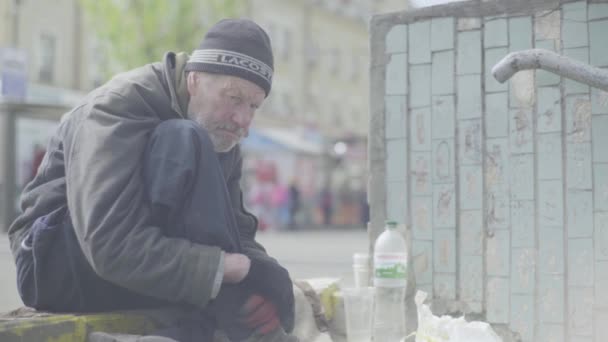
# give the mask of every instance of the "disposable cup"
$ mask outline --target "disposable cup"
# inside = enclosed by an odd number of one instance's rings
[[[348,342],[370,342],[372,335],[373,312],[374,296],[374,287],[359,287],[357,288],[346,288],[341,290],[345,308],[346,330]]]
[[[354,287],[368,287],[370,284],[370,276],[369,255],[365,253],[355,253],[353,256],[353,271]]]

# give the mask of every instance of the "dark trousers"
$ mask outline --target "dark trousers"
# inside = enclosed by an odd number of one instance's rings
[[[180,119],[164,121],[152,133],[144,158],[143,179],[147,190],[149,204],[157,209],[155,218],[161,227],[171,227],[164,232],[168,236],[185,238],[197,243],[219,246],[226,252],[241,252],[241,247],[238,232],[220,161],[223,155],[215,153],[207,132],[192,121]],[[127,309],[141,309],[165,306],[169,304],[160,300],[138,294],[102,279],[94,271],[87,261],[76,238],[67,207],[64,206],[35,221],[30,234],[22,243],[22,248],[16,256],[18,287],[22,299],[26,305],[37,309],[58,312],[92,312]],[[210,313],[194,310],[205,317],[209,317]],[[237,290],[228,286],[227,290]]]

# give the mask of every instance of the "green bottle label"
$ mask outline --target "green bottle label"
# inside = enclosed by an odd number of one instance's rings
[[[405,286],[407,277],[407,257],[405,253],[384,253],[375,255],[374,260],[374,282],[375,286],[396,287],[400,287]]]
[[[379,278],[389,278],[393,279],[402,278],[406,278],[407,272],[406,274],[407,269],[405,264],[395,264],[393,265],[381,268],[376,268],[375,276]]]

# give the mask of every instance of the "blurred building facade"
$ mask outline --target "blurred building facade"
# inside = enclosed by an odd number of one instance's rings
[[[78,0],[41,1],[37,0],[1,0],[0,6],[0,54],[2,61],[0,68],[4,72],[9,64],[23,61],[26,79],[25,92],[25,100],[29,102],[69,104],[81,97],[83,93],[101,82],[101,72],[96,69],[96,59],[100,57],[92,45],[94,41],[88,32]],[[12,91],[6,87],[17,85],[4,83],[3,93]],[[5,97],[21,98],[20,94]]]
[[[310,201],[310,214],[322,188],[334,190],[336,207],[342,202],[356,202],[354,192],[364,192],[366,177],[369,76],[369,55],[368,20],[372,13],[393,11],[405,7],[401,0],[249,0],[243,2],[243,16],[252,18],[269,32],[275,52],[275,76],[272,93],[258,113],[252,132],[258,144],[245,143],[252,175],[256,174],[257,165],[267,165],[268,158],[277,170],[277,181],[285,184],[296,182],[301,188],[302,197]],[[0,0],[0,64],[2,99],[71,106],[86,93],[105,81],[101,66],[104,58],[92,28],[88,26],[78,0]],[[17,169],[19,188],[27,178],[28,170],[37,149],[45,140],[54,122],[25,121],[17,124],[24,131],[17,134],[23,142],[16,148],[19,159]],[[346,223],[346,219],[338,219],[338,223]]]
[[[249,0],[246,15],[252,18],[269,32],[275,52],[275,77],[273,83],[273,91],[257,117],[257,127],[269,126],[298,135],[303,139],[321,144],[323,153],[312,168],[302,164],[294,170],[310,172],[299,172],[292,175],[304,190],[304,198],[308,194],[318,221],[322,222],[322,190],[331,191],[332,215],[331,224],[352,224],[361,223],[359,207],[365,195],[367,150],[369,71],[369,57],[368,20],[372,12],[381,10],[378,2],[370,1],[342,0],[326,1],[304,0],[289,1],[273,0]],[[389,1],[380,1],[386,6]]]
[[[87,48],[91,41],[83,21],[83,17],[77,0],[44,1],[40,0],[0,0],[0,129],[2,142],[0,148],[0,228],[6,229],[17,209],[16,204],[21,189],[32,177],[44,152],[44,146],[57,124],[60,114],[82,97],[84,93],[100,81],[99,74],[95,72],[95,53]]]

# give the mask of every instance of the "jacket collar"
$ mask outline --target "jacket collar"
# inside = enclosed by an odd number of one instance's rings
[[[187,110],[190,97],[187,88],[186,75],[184,71],[184,68],[188,59],[188,55],[183,52],[179,53],[169,52],[165,54],[164,63],[165,75],[171,98],[171,108],[175,111],[183,118],[187,118]]]

